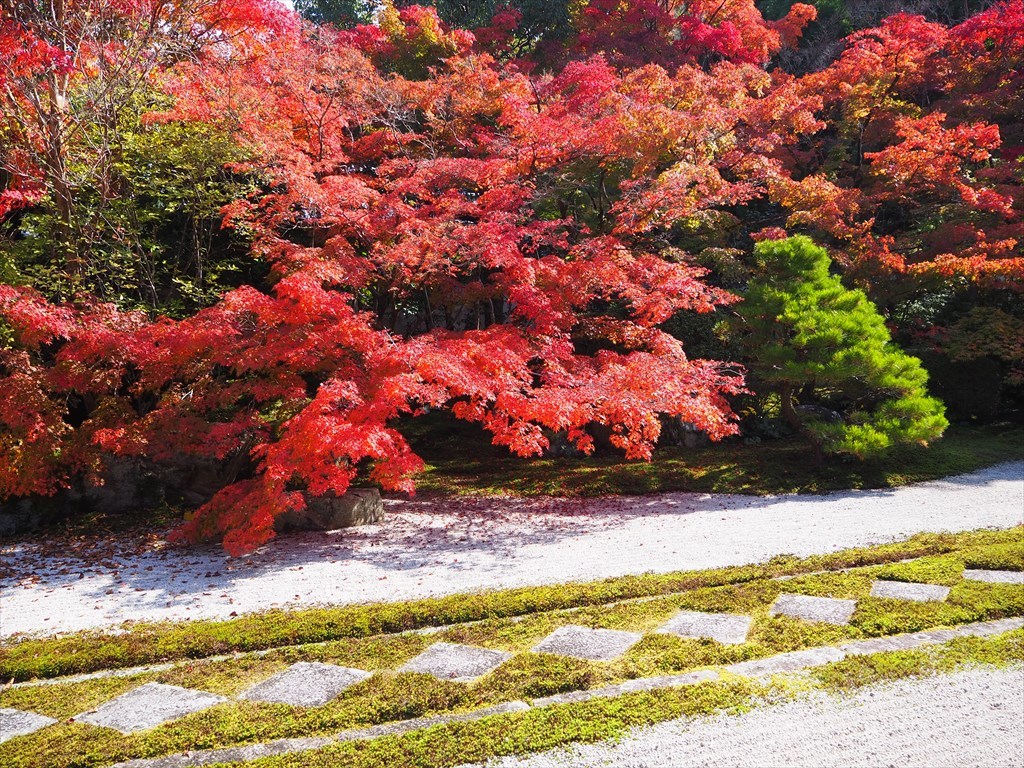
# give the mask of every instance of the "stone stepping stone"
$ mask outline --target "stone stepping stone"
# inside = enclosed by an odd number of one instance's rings
[[[688,611],[682,611],[656,631],[666,634],[671,634],[684,638],[708,638],[725,645],[741,644],[745,642],[753,621],[752,617],[734,614],[708,613]]]
[[[34,713],[14,709],[0,708],[0,744],[17,736],[30,734],[47,726],[57,722],[55,719]]]
[[[950,591],[950,587],[929,584],[881,580],[877,580],[873,582],[870,594],[873,597],[905,600],[918,602],[945,601]]]
[[[1024,585],[1024,571],[991,570],[977,569],[966,569],[963,573],[963,579],[968,580],[990,583],[1002,583],[1009,584]]]
[[[607,629],[596,629],[573,625],[567,625],[556,629],[531,650],[536,653],[547,653],[594,661],[608,661],[621,656],[642,638],[643,634]]]
[[[329,664],[320,663],[298,662],[285,670],[253,686],[241,694],[240,698],[253,701],[288,704],[293,706],[310,707],[322,706],[353,685],[371,677],[371,672]]]
[[[441,642],[434,644],[399,668],[398,672],[415,672],[429,674],[439,679],[460,682],[470,682],[492,671],[512,657],[511,653],[471,646]]]
[[[127,734],[155,727],[162,724],[205,709],[225,701],[224,697],[206,692],[157,683],[147,683],[124,694],[102,705],[95,710],[76,716],[74,720],[112,729]]]
[[[856,607],[856,600],[810,596],[799,594],[781,593],[770,610],[770,615],[782,615],[805,620],[841,625],[848,624]]]

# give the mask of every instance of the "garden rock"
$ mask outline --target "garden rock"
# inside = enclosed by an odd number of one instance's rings
[[[725,645],[734,645],[744,643],[752,623],[751,616],[682,611],[658,630],[659,633],[672,634],[682,638],[689,638],[693,639],[708,638]]]
[[[658,445],[684,447],[693,449],[704,446],[710,443],[708,435],[693,424],[678,417],[661,417],[661,434],[658,441]]]
[[[945,601],[950,591],[949,587],[938,585],[895,581],[877,580],[873,583],[870,595],[874,597],[905,600],[917,602]]]
[[[963,573],[963,579],[971,581],[977,581],[989,583],[1000,583],[1024,585],[1024,571],[984,570],[986,569],[966,569]]]
[[[378,489],[360,488],[351,488],[342,496],[327,495],[319,497],[306,496],[306,509],[295,511],[290,511],[278,517],[274,524],[277,531],[293,530],[333,530],[376,523],[383,519],[384,511],[381,497]]]
[[[125,734],[148,729],[213,706],[226,700],[224,697],[206,692],[157,683],[147,683],[102,705],[95,710],[75,717],[76,721],[113,729]]]
[[[832,409],[822,406],[811,404],[804,404],[795,406],[796,412],[805,420],[812,420],[828,424],[843,424],[843,418],[840,413]]]
[[[298,662],[282,672],[257,684],[243,693],[240,697],[248,700],[287,704],[294,706],[313,707],[322,706],[353,685],[369,678],[371,674],[365,671],[328,664],[313,662]]]
[[[545,431],[545,435],[550,443],[544,452],[544,457],[567,458],[583,458],[586,454],[576,446],[574,442],[570,441],[568,437],[568,433],[564,431],[554,432]]]

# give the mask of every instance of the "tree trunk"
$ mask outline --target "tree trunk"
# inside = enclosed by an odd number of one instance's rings
[[[45,157],[45,170],[49,187],[52,191],[55,217],[52,245],[54,262],[63,267],[71,283],[72,296],[83,288],[86,271],[76,226],[74,193],[69,173],[65,133],[67,125],[69,74],[53,72],[48,75],[44,120],[46,134]],[[57,0],[52,7],[58,45],[63,51],[71,53],[64,26],[64,4],[62,0]]]
[[[781,407],[783,416],[786,422],[812,446],[814,459],[814,466],[819,467],[823,465],[825,457],[823,441],[810,429],[805,424],[796,409],[793,402],[793,386],[785,383],[780,390]]]

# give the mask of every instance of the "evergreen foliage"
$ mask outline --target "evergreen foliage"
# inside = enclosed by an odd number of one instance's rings
[[[848,453],[863,459],[901,443],[926,443],[941,436],[948,425],[941,402],[926,393],[927,374],[918,360],[895,347],[881,315],[861,290],[845,288],[838,277],[829,273],[831,261],[827,253],[806,237],[798,236],[782,240],[760,242],[754,251],[758,269],[738,310],[742,340],[752,371],[763,387],[778,392],[782,415],[812,446],[819,462],[825,453]],[[833,415],[828,406],[843,410]]]

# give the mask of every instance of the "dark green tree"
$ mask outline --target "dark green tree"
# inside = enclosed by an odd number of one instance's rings
[[[848,453],[862,459],[883,452],[894,445],[912,443],[924,444],[941,436],[948,425],[941,402],[927,394],[927,374],[917,358],[907,355],[894,345],[881,315],[862,291],[845,288],[837,276],[831,274],[829,254],[804,236],[759,243],[755,249],[756,271],[738,308],[735,326],[756,387],[778,394],[780,412],[785,421],[812,445],[817,463],[827,454]]]
[[[435,0],[431,3],[435,6],[441,18],[453,26],[470,29],[488,25],[496,13],[506,7],[521,14],[517,35],[522,38],[521,43],[527,46],[544,38],[552,39],[562,37],[568,32],[570,3],[566,0]]]
[[[346,28],[361,24],[372,23],[376,4],[371,0],[295,0],[294,4],[295,10],[308,20],[317,24],[333,24],[342,28]]]

